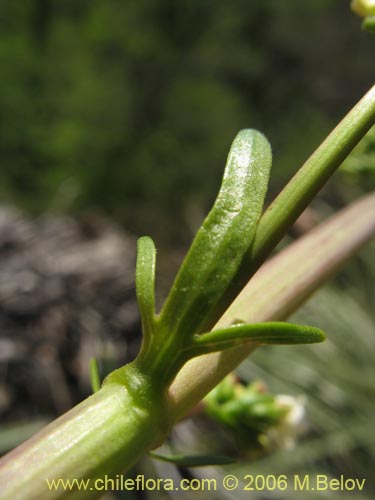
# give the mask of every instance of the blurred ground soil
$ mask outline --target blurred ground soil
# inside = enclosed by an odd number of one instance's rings
[[[134,291],[135,239],[98,214],[91,214],[77,221],[69,217],[43,216],[33,220],[10,208],[0,207],[0,417],[2,424],[26,422],[42,417],[52,418],[64,412],[91,393],[89,377],[89,361],[91,357],[98,357],[103,370],[108,371],[114,363],[122,363],[133,358],[138,350],[140,336],[138,311]]]

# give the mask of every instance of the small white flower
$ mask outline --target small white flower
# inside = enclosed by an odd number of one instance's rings
[[[297,438],[307,430],[305,404],[305,397],[295,397],[288,395],[277,395],[275,398],[275,402],[278,407],[286,411],[285,415],[280,420],[278,424],[267,432],[268,437],[277,447],[285,449],[290,449],[295,446]]]

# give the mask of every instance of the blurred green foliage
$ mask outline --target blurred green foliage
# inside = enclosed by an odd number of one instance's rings
[[[0,196],[4,202],[12,202],[33,213],[49,210],[78,212],[96,205],[134,232],[152,234],[160,243],[187,242],[217,190],[229,144],[240,127],[260,128],[271,140],[275,153],[274,179],[271,186],[274,194],[331,127],[371,84],[373,49],[371,36],[359,31],[357,18],[351,14],[348,3],[341,0],[305,0],[301,2],[270,0],[209,1],[93,0],[3,0],[0,4]]]

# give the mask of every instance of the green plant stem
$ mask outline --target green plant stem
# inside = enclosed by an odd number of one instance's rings
[[[150,449],[164,440],[170,427],[164,426],[165,410],[160,411],[157,406],[149,411],[138,404],[124,385],[110,384],[105,386],[71,410],[50,424],[33,437],[1,459],[0,476],[0,498],[11,500],[20,499],[34,500],[59,498],[94,497],[104,493],[99,489],[103,484],[98,482],[98,489],[95,493],[94,480],[103,478],[106,473],[112,477],[124,468],[128,469],[135,463]],[[86,491],[65,491],[61,486],[57,491],[49,490],[47,480],[83,478],[92,481]],[[89,490],[94,486],[94,491]]]
[[[118,383],[110,383],[0,460],[1,499],[10,500],[75,497],[78,491],[47,491],[46,478],[100,478],[105,474],[113,475],[120,471],[127,470],[148,450],[159,444],[170,426],[162,418],[177,421],[204,396],[229,372],[252,351],[254,346],[250,345],[204,356],[189,362],[178,375],[169,392],[169,413],[161,401],[151,400],[149,406],[141,397],[146,382],[129,368],[129,387]],[[357,202],[267,263],[244,290],[218,323],[217,328],[224,328],[237,320],[248,322],[277,321],[287,317],[375,232],[375,219],[367,216],[375,210],[373,195]],[[297,217],[333,171],[372,124],[375,117],[375,87],[355,107],[323,144],[270,207],[261,220],[252,251],[258,266]],[[78,495],[94,497],[103,493],[94,489]],[[241,278],[241,283],[249,278],[249,265],[247,271]],[[250,266],[250,271],[254,272],[256,267]],[[148,389],[143,394],[151,394]]]
[[[129,379],[133,386],[130,393],[123,384],[112,383],[107,385],[0,460],[0,471],[1,499],[30,500],[44,498],[77,497],[77,491],[48,491],[45,479],[74,478],[103,478],[104,473],[113,476],[120,471],[125,472],[145,453],[161,442],[169,427],[167,416],[173,421],[180,419],[228,373],[255,348],[250,344],[220,353],[202,356],[189,362],[178,375],[169,392],[169,411],[159,402],[147,408],[142,400],[143,379],[137,382],[137,374],[129,374]],[[249,284],[219,322],[217,327],[223,328],[237,319],[248,322],[274,321],[286,318],[348,258],[369,239],[375,231],[375,220],[367,215],[375,210],[375,196],[368,196],[336,215],[268,262]],[[98,497],[103,491],[80,492],[80,496]]]
[[[306,207],[310,203],[347,156],[367,132],[375,124],[375,84],[335,128],[324,141],[308,159],[264,213],[259,223],[254,243],[251,252],[251,265],[257,268],[265,259]]]
[[[291,314],[317,289],[375,234],[375,218],[368,215],[375,212],[375,195],[371,194],[364,197],[343,210],[294,243],[264,264],[217,323],[213,329],[224,328],[236,322],[252,323],[284,320]],[[256,344],[250,344],[223,352],[208,354],[191,360],[181,370],[169,390],[170,400],[170,411],[175,421],[180,419],[229,373],[256,348]]]

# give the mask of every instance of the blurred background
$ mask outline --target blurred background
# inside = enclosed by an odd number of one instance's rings
[[[349,1],[337,0],[170,1],[68,0],[1,0],[0,9],[0,447],[3,452],[90,393],[88,362],[93,355],[99,359],[102,374],[135,357],[141,336],[133,282],[136,237],[149,234],[158,246],[158,295],[161,302],[187,247],[217,193],[230,144],[240,127],[260,128],[273,144],[274,162],[267,204],[339,120],[374,82],[374,38],[360,30],[361,20],[350,12]],[[265,415],[250,429],[247,440],[201,412],[176,428],[168,445],[180,452],[217,451],[241,458],[236,471],[285,474],[314,472],[367,479],[367,488],[357,497],[372,498],[375,485],[370,473],[375,455],[373,434],[374,360],[374,247],[369,245],[298,313],[298,321],[314,324],[328,330],[329,340],[320,347],[262,348],[238,369],[241,382],[259,381],[260,393],[287,394],[304,409],[304,431],[288,440],[269,437],[278,426]],[[288,236],[290,241],[339,208],[373,188],[375,139],[373,131],[358,147]],[[178,469],[146,459],[137,467],[154,477],[186,476],[219,477],[226,469]],[[302,498],[346,498],[345,492],[311,494]],[[212,498],[212,493],[196,492],[185,498]],[[153,492],[148,497],[173,498],[170,494]],[[217,498],[242,498],[222,491]],[[269,499],[266,492],[254,492],[254,498]],[[287,498],[281,491],[271,498]],[[249,449],[242,449],[238,442],[245,441]],[[148,498],[146,492],[133,498]]]

